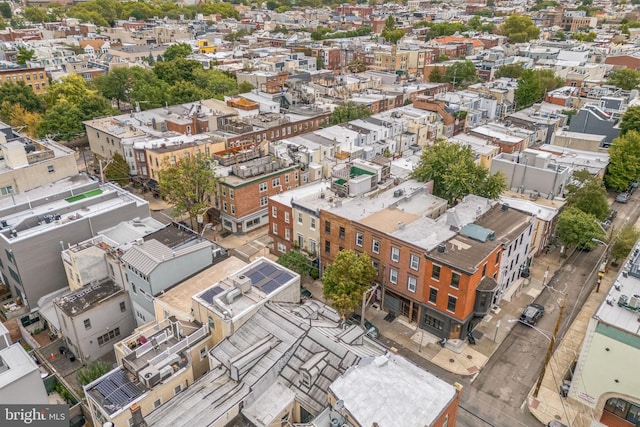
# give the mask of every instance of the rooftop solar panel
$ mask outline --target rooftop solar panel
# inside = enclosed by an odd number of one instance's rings
[[[116,371],[100,382],[96,384],[96,388],[104,397],[108,401],[120,407],[125,406],[133,400],[143,394],[144,391],[137,385],[131,382],[124,372],[120,371]]]
[[[200,298],[209,303],[212,304],[215,297],[222,292],[223,292],[223,289],[219,286],[215,286],[203,292],[200,296]]]

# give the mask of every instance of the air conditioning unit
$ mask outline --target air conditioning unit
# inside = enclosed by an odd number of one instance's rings
[[[160,382],[161,378],[159,370],[154,366],[148,366],[140,371],[138,374],[139,379],[147,388],[151,388]]]
[[[232,278],[235,287],[240,290],[243,294],[249,292],[251,289],[252,283],[251,278],[243,274],[241,274]]]
[[[174,371],[172,367],[173,366],[164,366],[159,372],[160,377],[161,381],[163,381],[168,378],[172,375]]]

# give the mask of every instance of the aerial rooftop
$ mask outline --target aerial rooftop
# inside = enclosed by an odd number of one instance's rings
[[[79,315],[88,310],[94,308],[96,303],[105,301],[116,297],[126,292],[114,283],[110,278],[99,282],[87,285],[59,299],[54,303],[66,314],[72,317]]]

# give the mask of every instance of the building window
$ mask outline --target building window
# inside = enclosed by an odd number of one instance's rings
[[[345,239],[345,228],[341,226],[339,229],[339,238],[343,240]]]
[[[233,189],[229,189],[229,197],[232,201],[234,198],[234,191]]]
[[[399,262],[400,256],[400,252],[399,248],[393,247],[391,247],[391,252],[390,256],[391,260],[395,262]]]
[[[278,224],[276,223],[274,223],[272,229],[273,230],[273,234],[278,234]]]
[[[315,230],[316,228],[316,222],[315,218],[310,218],[310,228],[311,230]]]
[[[273,188],[280,186],[280,178],[276,178],[272,180],[272,187],[275,187]]]
[[[226,201],[223,201],[223,211],[226,212],[227,212],[228,208],[228,205]]]
[[[48,165],[47,167],[48,173],[54,173],[55,171],[54,166],[52,165]]]
[[[499,263],[500,257],[500,253],[502,252],[497,252],[496,254],[495,265],[498,265]]]
[[[379,254],[380,252],[380,241],[375,239],[373,239],[372,242],[372,252],[376,254]]]
[[[360,233],[356,232],[355,243],[357,246],[362,247],[363,245],[363,241],[364,237],[362,233]]]
[[[205,359],[207,354],[207,346],[206,346],[200,349],[200,359],[201,361]]]
[[[161,405],[161,399],[156,399],[158,400],[155,400],[153,404],[153,408],[156,409],[160,407]]]
[[[260,198],[260,207],[264,207],[268,205],[268,197],[266,196],[264,196]]]
[[[449,295],[448,298],[447,311],[454,312],[455,312],[457,300],[458,299],[454,296]]]
[[[441,268],[439,265],[433,265],[432,268],[432,279],[437,280],[439,280],[440,276]]]
[[[182,390],[182,389],[181,385],[177,385],[174,389],[174,395],[175,395],[179,394]]]
[[[274,205],[272,208],[272,217],[277,218],[277,209]]]
[[[303,217],[302,213],[299,212],[298,215],[297,220],[298,224],[302,224],[303,222]]]
[[[389,279],[390,283],[395,284],[399,283],[398,282],[398,271],[394,269],[390,269],[389,272]]]
[[[285,174],[285,182],[287,185],[290,181],[290,177],[288,173],[286,176]]]
[[[137,290],[135,284],[131,283],[132,291],[135,294],[137,294]]]
[[[85,319],[84,322],[84,326],[86,330],[91,329],[91,323],[90,319]]]
[[[267,191],[267,186],[268,186],[267,182],[263,182],[259,184],[259,191],[262,192]]]
[[[407,287],[408,291],[413,292],[415,293],[416,291],[417,284],[417,280],[415,277],[409,276],[408,275],[407,283]]]
[[[231,210],[231,214],[235,214],[235,205],[231,204],[233,205],[230,205]]]
[[[283,214],[285,215],[284,219],[287,224],[290,222],[290,215],[288,211],[287,211]]]
[[[461,277],[459,273],[455,272],[452,272],[451,282],[450,286],[457,289],[459,288],[460,278]]]
[[[121,313],[122,312],[126,312],[126,304],[123,300],[119,305]]]
[[[119,327],[112,330],[111,330],[103,335],[98,337],[97,341],[100,347],[107,343],[120,336],[120,332]]]
[[[329,240],[325,240],[325,253],[329,254],[330,252],[330,242]]]
[[[436,304],[438,291],[437,288],[431,287],[430,286],[429,297],[429,302],[435,304]]]
[[[486,263],[483,265],[481,277],[484,277],[486,274],[486,269],[487,265]]]
[[[221,187],[221,192],[222,196],[226,197],[226,187],[224,186]]]
[[[283,243],[278,243],[277,249],[278,247],[278,252],[283,253],[287,252],[287,248],[286,245],[282,244]]]
[[[311,239],[309,239],[309,252],[310,250],[311,254],[315,254],[317,250],[317,244],[315,240]]]
[[[291,230],[287,228],[285,230],[285,238],[286,240],[290,240],[290,234]]]
[[[410,268],[417,271],[419,268],[419,258],[417,255],[411,254],[410,257]]]
[[[330,233],[331,231],[331,223],[329,221],[325,221],[325,232]]]
[[[444,326],[442,321],[431,316],[427,315],[425,315],[425,324],[436,330],[442,331]]]

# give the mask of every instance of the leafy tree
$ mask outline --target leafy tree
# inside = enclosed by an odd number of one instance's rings
[[[562,30],[561,29],[557,31],[556,32],[553,36],[553,38],[561,41],[565,41],[567,38],[566,33]]]
[[[586,168],[578,171],[574,172],[573,177],[574,182],[567,186],[567,194],[566,199],[569,206],[577,208],[596,217],[596,218],[603,221],[609,214],[609,207],[606,190],[601,180],[592,176]]]
[[[556,228],[557,235],[561,242],[567,246],[587,250],[593,249],[598,244],[591,239],[604,240],[606,237],[604,232],[600,227],[598,219],[593,215],[586,213],[575,207],[568,207],[561,212],[559,216]]]
[[[9,3],[7,2],[4,2],[0,3],[0,16],[2,16],[2,18],[9,19],[12,17],[12,11]]]
[[[382,31],[381,35],[388,41],[393,44],[398,44],[396,43],[405,36],[404,30],[397,28],[396,21],[392,14],[386,20],[384,29]]]
[[[270,10],[275,10],[278,6],[279,8],[279,4],[277,1],[273,0],[268,0],[266,3],[267,9]]]
[[[168,47],[165,51],[163,56],[165,61],[172,61],[178,59],[184,59],[193,52],[192,46],[187,43],[178,43],[180,44],[175,44]]]
[[[83,134],[85,130],[82,121],[82,115],[78,107],[65,99],[63,99],[47,109],[39,124],[38,133],[41,137],[49,136],[53,139],[58,141],[63,140],[69,140]]]
[[[428,76],[429,82],[439,83],[442,82],[443,78],[442,72],[441,72],[439,67],[434,67],[431,71]]]
[[[343,250],[338,253],[333,263],[326,267],[323,279],[324,297],[331,300],[335,308],[344,316],[347,312],[352,311],[361,304],[362,296],[370,287],[372,282],[377,274],[367,253],[358,254],[352,250]]]
[[[473,152],[470,147],[438,140],[433,146],[424,149],[419,162],[412,173],[412,177],[422,182],[434,180],[434,195],[445,199],[453,206],[466,195],[473,194],[492,199],[496,199],[506,188],[506,182],[504,176],[500,173],[491,175],[486,167],[475,164]]]
[[[542,100],[547,92],[563,85],[564,81],[551,70],[533,70],[527,69],[522,72],[518,82],[518,86],[515,92],[515,97],[518,109],[526,108],[534,103]]]
[[[10,104],[9,101],[3,101],[0,107],[0,117],[5,116],[5,113],[8,118],[7,120],[2,119],[13,127],[18,128],[22,128],[21,132],[33,138],[38,138],[38,129],[41,119],[40,113],[36,112],[29,112],[21,104]]]
[[[313,268],[309,259],[299,250],[294,249],[285,253],[278,258],[277,263],[303,276],[310,275],[311,271]]]
[[[340,105],[334,109],[331,116],[330,123],[332,125],[343,123],[361,118],[367,117],[371,115],[371,111],[366,105],[362,104],[357,104],[351,100]]]
[[[169,88],[169,102],[172,104],[178,104],[195,101],[207,98],[206,91],[200,88],[193,82],[185,80],[179,80]]]
[[[27,61],[31,61],[35,59],[35,51],[33,50],[27,49],[23,47],[18,47],[18,52],[16,58],[16,62],[19,64],[23,65],[27,63]]]
[[[547,69],[543,69],[539,70],[535,70],[535,72],[538,76],[540,80],[543,92],[540,99],[542,99],[546,93],[557,88],[561,87],[566,83],[563,79],[555,74],[553,70]]]
[[[46,11],[40,8],[31,6],[27,6],[23,12],[23,16],[26,21],[34,23],[41,23],[49,21],[49,17],[46,12]]]
[[[513,43],[522,43],[539,37],[540,29],[536,27],[531,18],[525,15],[518,15],[514,14],[509,16],[505,21],[501,28],[501,32]]]
[[[177,217],[187,212],[193,226],[196,215],[209,206],[207,199],[215,190],[217,182],[214,172],[207,157],[202,155],[192,155],[183,158],[174,164],[170,164],[168,159],[164,160],[158,183],[160,191],[164,198],[174,206],[173,214]]]
[[[627,188],[631,182],[637,180],[640,175],[640,133],[635,130],[631,130],[626,133],[613,140],[612,144],[609,148],[609,163],[606,171],[605,178],[606,186],[617,191],[621,191]],[[631,107],[637,109],[638,107]]]
[[[249,34],[246,30],[242,29],[239,30],[234,32],[228,33],[228,34],[224,36],[224,40],[227,41],[237,41]]]
[[[509,64],[501,66],[495,74],[495,78],[513,78],[517,79],[520,78],[524,70],[522,64],[518,63]]]
[[[105,178],[109,181],[114,182],[122,186],[127,184],[129,181],[129,167],[126,161],[120,153],[115,153],[110,160],[110,161],[104,171]]]
[[[251,92],[254,88],[254,86],[250,83],[248,81],[244,81],[238,84],[238,92],[239,94]]]
[[[365,63],[361,60],[360,59],[356,59],[347,65],[347,69],[352,73],[360,73],[366,71],[366,67]]]
[[[617,68],[612,70],[608,78],[608,83],[615,86],[625,90],[630,90],[637,89],[640,85],[640,71],[632,69],[626,68]]]
[[[87,87],[85,79],[77,74],[69,74],[58,81],[54,81],[49,87],[45,99],[47,107],[51,107],[61,101],[67,101],[73,105],[77,105],[81,99],[94,92]]]
[[[135,85],[148,79],[154,72],[140,67],[119,67],[110,71],[106,74],[98,76],[93,79],[93,85],[106,99],[115,99],[119,108],[121,102],[131,103],[130,93]]]
[[[81,368],[76,372],[76,376],[80,384],[84,386],[99,378],[108,372],[112,370],[111,364],[101,360],[96,360]]]
[[[169,61],[167,61],[165,55],[165,61],[156,63],[154,66],[153,70],[159,79],[164,81],[170,85],[173,85],[180,80],[193,81],[195,77],[194,73],[198,70],[202,70],[203,66],[199,61],[179,58]]]
[[[624,260],[633,248],[635,244],[640,237],[640,232],[632,225],[625,225],[620,230],[613,244],[611,252],[612,259],[617,260]]]
[[[590,33],[579,32],[575,32],[571,34],[572,39],[579,41],[586,42],[594,42],[597,37],[597,33],[593,31],[588,32]]]
[[[97,117],[113,115],[118,113],[117,109],[112,108],[110,102],[102,96],[96,93],[91,93],[79,101],[77,105],[82,120],[89,120]]]
[[[460,61],[447,68],[444,74],[442,81],[454,84],[457,87],[465,87],[476,82],[478,78],[477,75],[477,71],[473,62],[466,60],[468,61]]]
[[[0,103],[7,101],[12,105],[20,104],[26,111],[33,112],[43,112],[43,104],[41,99],[33,92],[32,88],[28,86],[23,82],[18,82],[16,83],[5,83],[0,86]],[[3,117],[4,120],[7,117]]]
[[[629,107],[622,117],[620,124],[620,134],[623,135],[632,130],[640,132],[640,106],[632,106],[634,107]]]

